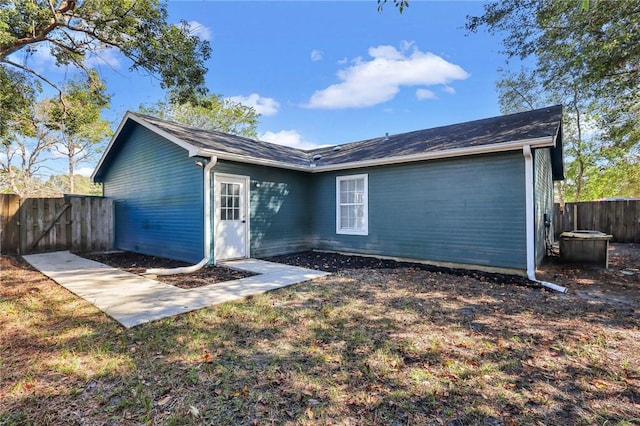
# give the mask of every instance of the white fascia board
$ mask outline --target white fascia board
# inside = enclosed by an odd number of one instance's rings
[[[139,117],[135,115],[131,114],[130,118],[137,123],[168,140],[188,151],[189,157],[197,156],[200,150],[198,147],[197,147],[184,141],[181,139],[167,132]],[[128,116],[131,113],[127,113]]]
[[[549,147],[555,146],[555,137],[551,136],[520,140],[504,143],[461,148],[401,156],[390,157],[370,160],[366,160],[340,164],[321,166],[308,169],[313,173],[376,166],[421,161],[438,159],[442,159],[473,155],[493,153],[517,150],[522,150],[523,146],[528,145],[532,148]]]
[[[131,120],[172,142],[188,151],[189,156],[192,157],[199,154],[200,149],[199,148],[180,139],[166,132],[134,114],[132,112],[128,111],[123,118],[101,157],[96,166],[91,176],[92,182],[95,177],[95,173],[99,170],[123,129],[128,120]],[[209,156],[211,155],[205,154],[203,156]]]
[[[309,171],[311,170],[310,166],[301,166],[289,163],[263,159],[246,156],[238,155],[217,151],[205,149],[201,149],[197,155],[205,155],[203,156],[215,155],[218,159],[265,166],[278,168],[299,171]]]
[[[112,147],[115,141],[118,137],[131,113],[127,112],[121,121],[116,131],[110,140],[106,148],[100,158],[93,172],[90,177],[92,181],[94,181],[95,175],[98,170],[99,170],[105,159]]]

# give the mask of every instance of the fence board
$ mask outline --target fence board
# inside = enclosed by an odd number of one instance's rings
[[[19,246],[20,241],[19,224],[19,212],[22,200],[18,195],[12,194],[0,195],[0,253],[9,252],[15,252]]]
[[[601,231],[613,236],[612,242],[640,243],[640,200],[620,200],[618,201],[602,201],[571,203],[566,203],[561,213],[559,204],[555,204],[554,215],[554,229],[556,240],[562,232],[580,229]]]
[[[69,250],[81,252],[111,250],[113,246],[113,201],[97,197],[69,196],[65,198],[22,199],[15,194],[0,194],[0,254],[25,254],[29,252],[40,252],[62,250]],[[66,203],[71,206],[55,220],[56,215]]]

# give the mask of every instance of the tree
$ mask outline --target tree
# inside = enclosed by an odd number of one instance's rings
[[[74,187],[75,189],[74,194],[88,195],[93,196],[102,196],[102,185],[100,184],[92,183],[90,179],[82,175],[74,175]],[[70,185],[69,180],[69,176],[64,174],[54,175],[50,176],[46,186],[48,186],[55,189],[61,193],[66,193]]]
[[[30,197],[48,195],[50,188],[43,188],[43,183],[38,176],[48,158],[48,155],[57,141],[51,129],[44,125],[45,108],[43,103],[36,103],[25,115],[12,130],[12,137],[3,144],[0,144],[0,179],[3,192],[9,192],[17,194],[23,197]]]
[[[143,70],[159,78],[162,87],[170,90],[172,100],[184,102],[206,93],[205,80],[206,68],[203,63],[210,57],[211,50],[208,42],[192,35],[188,23],[182,22],[178,25],[168,24],[166,4],[158,0],[45,0],[5,0],[0,5],[0,78],[7,78],[14,84],[26,75],[30,75],[54,87],[59,88],[51,79],[26,65],[15,54],[22,51],[27,56],[38,49],[48,49],[58,65],[68,65],[84,70],[90,76],[85,60],[109,47],[116,49],[131,60],[131,69]],[[2,83],[0,99],[8,94],[11,87]]]
[[[486,27],[490,33],[503,35],[504,53],[511,59],[532,59],[535,63],[535,69],[546,90],[560,79],[565,76],[579,88],[583,98],[589,99],[591,109],[601,128],[606,131],[606,137],[627,151],[637,144],[640,139],[640,89],[640,2],[633,0],[609,1],[581,1],[567,0],[549,1],[506,0],[486,3],[483,16],[468,17],[467,29],[473,32]]]
[[[0,144],[9,145],[15,137],[15,131],[23,134],[31,129],[29,108],[35,103],[36,94],[39,90],[39,85],[27,76],[15,71],[9,70],[0,66]]]
[[[95,73],[91,71],[89,82],[81,81],[71,81],[63,90],[64,103],[51,99],[45,101],[46,109],[46,127],[57,132],[58,140],[52,147],[66,158],[68,167],[68,193],[75,194],[74,179],[75,169],[78,164],[91,159],[101,150],[101,143],[112,133],[108,122],[100,117],[103,109],[109,106],[109,96],[105,94],[105,87]]]
[[[210,95],[201,97],[195,102],[191,102],[180,104],[167,100],[148,105],[140,105],[140,112],[145,114],[152,115],[159,118],[178,122],[203,129],[219,131],[251,138],[256,138],[259,115],[253,108],[228,99],[223,99],[221,95]]]
[[[509,105],[517,110],[524,108],[534,100],[544,99],[565,105],[565,143],[568,160],[566,181],[561,187],[561,193],[574,200],[592,199],[595,195],[607,193],[606,187],[601,184],[603,175],[613,179],[624,176],[618,171],[634,164],[638,166],[636,153],[640,136],[639,116],[640,98],[640,3],[635,1],[601,2],[507,0],[488,3],[482,16],[468,17],[467,28],[473,32],[485,27],[492,33],[502,35],[504,51],[510,63],[518,60],[533,64],[533,70],[516,77],[507,75],[498,82],[502,108]],[[613,192],[625,186],[618,181],[610,184],[610,195],[623,195]],[[525,103],[519,94],[527,94]]]
[[[619,195],[633,196],[640,190],[640,186],[634,186],[640,172],[640,159],[638,155],[615,146],[612,142],[607,140],[595,124],[595,120],[591,113],[589,99],[584,99],[578,86],[570,81],[564,81],[556,86],[545,89],[534,71],[526,70],[515,73],[502,70],[502,78],[496,83],[502,112],[506,114],[540,108],[553,104],[561,104],[565,106],[563,119],[564,131],[563,139],[565,156],[567,160],[566,181],[556,183],[556,190],[560,202],[590,200]]]

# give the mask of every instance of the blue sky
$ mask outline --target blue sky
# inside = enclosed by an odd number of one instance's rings
[[[390,4],[379,14],[375,0],[330,2],[326,1],[233,1],[169,1],[169,21],[187,20],[195,33],[211,41],[213,52],[208,65],[207,85],[211,91],[253,106],[262,114],[258,131],[262,139],[304,148],[349,142],[381,136],[493,116],[500,114],[495,87],[499,69],[506,59],[500,54],[500,39],[484,33],[468,34],[464,28],[467,15],[482,14],[483,3],[475,1],[410,1],[410,6],[402,15]],[[93,62],[106,82],[113,104],[105,116],[116,126],[127,110],[136,110],[140,104],[160,100],[165,95],[154,78],[130,70],[126,59],[109,50]],[[57,69],[56,81],[63,79],[68,71]],[[94,165],[87,163],[85,173]]]

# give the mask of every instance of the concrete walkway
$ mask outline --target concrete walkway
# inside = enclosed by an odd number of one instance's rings
[[[126,328],[167,317],[238,299],[328,275],[324,272],[252,259],[229,261],[222,264],[227,267],[262,274],[246,278],[190,289],[184,289],[133,274],[90,260],[74,255],[67,251],[22,256],[32,266],[70,291],[88,301],[116,320]]]

